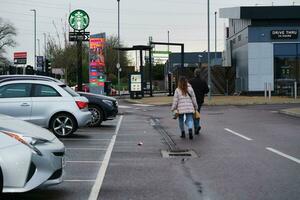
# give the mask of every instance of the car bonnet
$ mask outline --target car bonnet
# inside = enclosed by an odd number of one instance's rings
[[[20,134],[24,136],[34,137],[39,138],[45,139],[51,141],[52,141],[56,138],[54,134],[51,133],[51,132],[44,128],[42,128],[38,126],[15,118],[0,114],[0,130],[4,130]]]

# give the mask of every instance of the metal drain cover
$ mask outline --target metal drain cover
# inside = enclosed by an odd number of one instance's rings
[[[173,151],[167,150],[161,150],[162,157],[165,158],[180,158],[185,157],[194,158],[198,157],[196,153],[192,150],[171,150]]]

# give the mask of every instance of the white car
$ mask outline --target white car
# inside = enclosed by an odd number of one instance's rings
[[[13,193],[26,192],[38,187],[62,183],[63,178],[65,146],[55,136],[55,135],[46,129],[40,127],[24,121],[4,115],[0,115],[0,185],[0,194],[2,189],[4,193]],[[3,189],[2,186],[1,181],[3,184]]]
[[[0,83],[0,113],[18,118],[38,125],[44,127],[49,128],[52,132],[58,136],[65,137],[70,135],[76,131],[78,127],[86,126],[91,120],[91,114],[88,109],[88,100],[84,97],[82,97],[64,84],[51,81],[41,80],[2,80]]]

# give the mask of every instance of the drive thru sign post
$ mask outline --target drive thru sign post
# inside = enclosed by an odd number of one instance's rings
[[[82,41],[89,41],[89,36],[90,36],[89,32],[85,32],[85,30],[88,26],[90,20],[88,15],[85,11],[78,9],[79,10],[74,10],[69,16],[69,24],[74,30],[74,32],[69,32],[69,41],[76,41],[77,43],[77,69],[78,84],[77,82],[78,87],[78,91],[82,91]]]

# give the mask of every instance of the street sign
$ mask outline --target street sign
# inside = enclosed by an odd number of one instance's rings
[[[83,30],[87,28],[89,24],[89,17],[87,13],[85,11],[78,9],[79,10],[74,10],[69,16],[69,23],[70,25],[73,29],[78,31]]]
[[[116,68],[119,69],[120,69],[120,63],[117,63]]]
[[[15,52],[14,55],[14,64],[26,64],[27,62],[27,52]]]
[[[37,70],[39,71],[43,71],[44,65],[44,57],[42,56],[37,56]]]
[[[90,37],[90,32],[69,32],[69,41],[79,41],[77,40],[85,41],[89,41]]]

